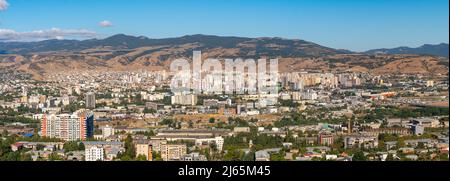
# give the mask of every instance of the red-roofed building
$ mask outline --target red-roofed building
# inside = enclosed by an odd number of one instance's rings
[[[17,143],[11,144],[11,150],[15,152],[16,151],[17,151],[22,148],[23,148],[23,143],[15,142]]]

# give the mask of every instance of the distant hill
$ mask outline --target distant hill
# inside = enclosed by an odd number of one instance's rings
[[[345,53],[351,53],[345,50],[338,50],[326,47],[310,42],[302,40],[296,40],[277,38],[255,38],[233,37],[228,37],[205,35],[198,34],[174,38],[152,39],[142,36],[137,37],[122,34],[118,34],[104,39],[92,39],[80,41],[74,40],[48,40],[36,42],[0,42],[0,52],[7,52],[11,54],[20,54],[37,53],[53,51],[67,51],[74,52],[88,49],[105,48],[119,50],[134,49],[142,47],[167,46],[172,47],[181,46],[189,44],[198,44],[197,50],[203,50],[217,48],[236,48],[240,49],[240,53],[235,56],[246,56],[250,53],[256,56],[298,57],[317,56]]]
[[[16,70],[30,74],[36,79],[43,79],[47,76],[57,73],[78,73],[86,71],[125,71],[148,70],[152,71],[169,70],[171,61],[180,58],[191,60],[193,51],[198,50],[202,51],[202,58],[241,58],[245,59],[250,58],[256,59],[263,58],[279,58],[279,72],[305,71],[324,72],[368,72],[376,74],[421,74],[448,75],[448,58],[425,55],[400,55],[356,53],[345,50],[334,49],[303,40],[271,37],[260,38],[230,37],[203,35],[191,35],[173,38],[153,39],[141,36],[132,36],[119,34],[103,39],[92,39],[80,41],[76,40],[50,40],[35,42],[0,42],[0,73],[8,71]],[[434,47],[423,46],[423,49],[429,49],[425,52],[434,52]],[[413,53],[410,51],[400,51],[400,53]],[[387,48],[384,52],[391,53]]]
[[[426,44],[417,48],[403,47],[394,48],[390,49],[376,49],[367,51],[364,53],[373,54],[409,54],[428,55],[441,56],[445,57],[449,57],[449,44],[443,43],[435,45]]]

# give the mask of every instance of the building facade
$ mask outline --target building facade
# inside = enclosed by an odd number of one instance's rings
[[[175,95],[171,97],[171,101],[172,105],[192,105],[192,106],[197,104],[197,95],[189,94],[187,95]]]
[[[136,143],[136,157],[138,157],[140,155],[144,155],[148,161],[152,161],[153,160],[152,153],[152,147],[147,141],[144,141]]]
[[[318,143],[321,145],[332,145],[334,142],[334,136],[332,134],[324,133],[320,133],[318,136]]]
[[[214,143],[218,151],[222,151],[223,149],[224,140],[223,137],[219,136],[220,137],[209,138],[197,139],[196,138],[195,143],[197,146],[208,145]]]
[[[183,144],[164,144],[166,145],[161,145],[161,156],[164,161],[172,161],[181,160],[181,157],[187,153],[187,146]]]
[[[108,125],[106,125],[106,126],[102,128],[102,134],[103,138],[106,138],[110,136],[115,134],[115,129],[112,127]]]
[[[104,152],[103,148],[95,146],[85,147],[85,160],[88,161],[103,161],[104,159]]]
[[[86,94],[86,101],[85,99],[86,104],[86,108],[91,109],[95,109],[96,105],[96,103],[95,94],[92,92],[90,92]]]
[[[51,114],[44,114],[41,121],[41,136],[45,137],[58,138],[68,141],[84,140],[93,136],[94,130],[94,117],[93,113],[85,110],[81,110],[71,114],[57,114],[59,115]]]

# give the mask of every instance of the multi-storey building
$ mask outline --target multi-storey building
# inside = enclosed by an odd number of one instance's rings
[[[115,134],[115,129],[112,127],[108,125],[106,125],[106,126],[102,128],[102,137],[105,138],[109,137],[110,136]]]
[[[150,142],[146,141],[142,140],[143,141],[138,141],[136,144],[136,157],[138,157],[140,155],[144,155],[148,161],[151,161],[153,159],[152,154],[152,146],[148,143]]]
[[[69,141],[72,140],[85,140],[85,139],[93,136],[94,130],[94,117],[93,113],[85,110],[81,110],[71,114],[43,114],[41,122],[41,136],[46,137],[58,138]]]
[[[344,137],[344,148],[367,148],[374,148],[378,146],[378,138],[375,136],[354,135],[353,135],[349,135]]]
[[[301,93],[301,99],[306,100],[316,100],[318,97],[318,95],[316,91],[308,89],[308,90],[305,91]]]
[[[440,126],[440,123],[438,119],[430,117],[426,117],[424,118],[415,118],[410,121],[413,125],[419,125],[425,128],[435,128]]]
[[[161,156],[164,161],[168,161],[181,160],[181,157],[187,153],[187,146],[184,144],[164,144],[166,145],[161,145]]]
[[[326,133],[320,133],[318,136],[318,143],[321,145],[332,145],[334,142],[334,136],[332,134]]]
[[[175,95],[171,97],[171,103],[174,105],[196,105],[197,101],[197,96],[192,94],[187,94],[189,95]]]
[[[181,161],[207,161],[207,159],[205,155],[202,155],[197,152],[193,153],[192,153],[184,155],[181,157]]]
[[[86,104],[86,108],[93,109],[95,108],[96,104],[95,94],[91,92],[90,92],[88,93],[87,93],[85,97],[86,97],[86,101],[85,99]]]
[[[104,151],[102,147],[92,146],[90,146],[85,148],[85,160],[88,161],[103,161],[104,159]]]
[[[208,145],[212,143],[214,143],[215,144],[218,151],[222,151],[223,147],[224,141],[223,137],[219,136],[217,137],[211,138],[207,138],[197,139],[196,138],[195,143],[197,146]]]
[[[151,138],[151,140],[149,140],[150,145],[152,145],[152,151],[159,152],[157,153],[161,152],[161,149],[162,145],[163,145],[167,144],[167,140],[164,138]]]

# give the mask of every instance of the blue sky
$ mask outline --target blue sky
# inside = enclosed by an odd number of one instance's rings
[[[56,34],[60,38],[87,38],[96,37],[101,38],[119,33],[134,35],[142,35],[152,38],[174,37],[192,34],[202,34],[253,37],[277,37],[301,39],[314,42],[329,47],[361,51],[376,48],[390,48],[400,46],[408,46],[415,47],[425,44],[449,43],[449,0],[322,0],[173,0],[57,0],[6,0],[8,6],[0,11],[0,40],[21,41],[32,40],[35,35],[38,39],[55,38]],[[103,27],[98,25],[103,21],[108,21],[113,26]],[[47,36],[41,35],[46,33],[51,35]]]

